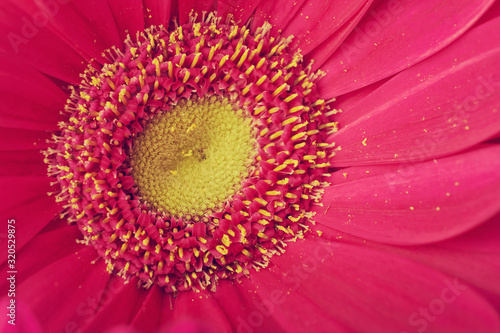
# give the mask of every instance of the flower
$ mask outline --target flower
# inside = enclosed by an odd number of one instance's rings
[[[500,206],[500,184],[498,136],[500,132],[499,109],[499,5],[490,1],[463,1],[452,8],[442,1],[431,4],[400,1],[354,1],[349,3],[305,1],[248,2],[114,1],[90,3],[75,0],[7,1],[0,5],[2,37],[2,118],[3,189],[2,200],[8,227],[6,243],[15,245],[16,256],[5,258],[1,269],[13,272],[4,289],[14,293],[3,305],[15,300],[18,326],[27,323],[26,329],[53,332],[102,332],[120,326],[141,332],[153,332],[175,324],[180,329],[201,329],[224,332],[317,331],[352,332],[495,332],[500,331],[498,275],[500,268],[497,243]],[[53,191],[54,177],[48,177],[40,150],[44,150],[51,166],[73,169],[73,165],[53,162],[54,148],[63,154],[65,127],[84,123],[60,113],[69,98],[85,109],[86,95],[73,96],[67,84],[78,85],[88,63],[107,63],[106,58],[120,58],[120,53],[101,55],[114,45],[122,51],[128,33],[134,35],[153,25],[165,24],[177,16],[180,25],[189,23],[192,11],[200,16],[215,11],[223,18],[232,13],[235,22],[247,23],[249,33],[258,34],[257,29],[270,21],[269,38],[294,36],[283,57],[294,65],[294,52],[300,48],[305,67],[312,60],[311,73],[321,69],[325,77],[310,80],[317,86],[318,98],[300,104],[311,109],[318,99],[326,106],[318,111],[339,123],[339,130],[328,134],[321,143],[331,146],[318,156],[332,156],[317,182],[328,182],[320,203],[307,210],[315,214],[303,238],[289,243],[284,254],[271,256],[268,267],[258,270],[249,267],[248,277],[225,279],[214,273],[215,291],[203,289],[177,292],[157,283],[142,287],[148,276],[125,273],[129,283],[105,270],[111,262],[104,246],[98,249],[78,243],[82,232],[92,244],[94,233],[77,224],[67,225],[66,220],[86,212],[80,207],[71,213],[45,193]],[[183,152],[204,159],[201,147]],[[115,109],[103,100],[105,114],[114,117]],[[98,78],[87,70],[86,79],[104,79],[106,71]],[[155,144],[143,139],[147,152]],[[317,128],[333,122],[324,118]],[[107,87],[117,86],[114,75]],[[98,193],[91,193],[93,200],[102,200]],[[138,152],[136,163],[145,164]],[[45,142],[56,132],[55,142]],[[316,146],[307,140],[307,149]],[[276,87],[270,94],[280,95]],[[105,144],[96,142],[106,152]]]

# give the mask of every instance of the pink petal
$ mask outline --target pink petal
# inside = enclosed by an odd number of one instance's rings
[[[148,290],[138,287],[137,283],[137,279],[134,278],[125,284],[123,279],[115,275],[111,275],[107,284],[97,292],[88,293],[89,297],[92,301],[85,304],[87,311],[85,323],[80,328],[82,333],[88,333],[105,331],[120,326],[128,327],[130,323],[137,314],[148,294]],[[101,268],[105,274],[108,274],[103,266]]]
[[[108,0],[108,4],[114,19],[121,41],[126,39],[128,34],[131,36],[135,36],[137,32],[144,30],[144,23],[143,4],[142,0]]]
[[[187,321],[183,322],[170,325],[166,330],[161,332],[168,333],[219,333],[224,331],[215,331],[209,327],[200,325],[196,322],[190,321]]]
[[[158,329],[161,325],[162,319],[162,298],[166,296],[161,288],[154,284],[147,292],[146,298],[142,304],[140,309],[136,313],[130,325],[130,326],[135,328],[139,331],[148,332],[153,332]]]
[[[349,177],[350,168],[339,171],[352,181],[337,185],[331,179],[332,186],[327,188],[322,200],[324,207],[314,208],[318,213],[314,219],[320,223],[362,238],[390,244],[419,244],[433,242],[450,238],[484,222],[500,209],[500,172],[500,145],[491,145],[458,155],[413,165],[401,166],[395,171],[395,166],[388,166],[385,174],[379,166],[375,175],[361,179]],[[366,172],[370,173],[370,168],[366,167]]]
[[[271,31],[273,35],[277,35],[279,31],[282,31],[303,5],[305,0],[290,1],[288,0],[276,0],[274,1],[260,1],[259,5],[256,8],[252,24],[252,30],[255,31],[255,29],[262,26],[265,22],[269,22],[274,27]]]
[[[22,177],[0,177],[0,188],[9,190],[0,191],[0,202],[2,202],[1,215],[8,219],[14,219],[16,228],[16,248],[20,249],[52,220],[55,218],[60,211],[60,207],[56,204],[53,197],[49,197],[45,194],[51,189],[49,185],[50,180],[44,176],[26,176]]]
[[[162,25],[168,26],[168,22],[170,21],[172,8],[172,1],[168,0],[143,0],[144,14],[145,26],[148,27],[152,25],[159,25],[164,24]]]
[[[363,6],[350,18],[349,18],[345,24],[341,27],[333,34],[332,34],[319,45],[316,47],[306,55],[306,62],[313,60],[314,62],[312,66],[313,71],[317,71],[332,54],[342,43],[348,36],[352,31],[358,24],[372,4],[374,0],[369,0],[364,2]]]
[[[94,303],[98,302],[100,296],[110,276],[106,271],[103,261],[96,264],[91,263],[97,256],[95,250],[89,247],[84,247],[78,252],[48,265],[17,286],[17,297],[28,303],[38,319],[45,332],[64,332],[79,329],[83,323],[91,318],[94,311]]]
[[[117,30],[113,16],[106,2],[100,1],[72,0],[65,3],[53,2],[31,2],[23,1],[12,4],[18,6],[26,12],[27,16],[33,18],[33,23],[40,22],[41,29],[50,29],[65,42],[72,47],[88,61],[92,59],[97,59],[102,62],[105,61],[101,55],[103,51],[114,45],[118,47],[122,46],[123,42]],[[40,16],[40,21],[35,20]]]
[[[244,25],[250,17],[256,8],[262,1],[260,0],[253,1],[239,0],[219,0],[217,6],[217,14],[224,20],[226,19],[227,15],[231,14],[235,22],[238,22],[242,25]]]
[[[500,275],[500,244],[498,240],[500,236],[500,214],[496,214],[490,221],[471,231],[459,237],[431,245],[408,248],[395,248],[391,249],[393,252],[447,273],[447,274],[458,277],[482,291],[485,296],[489,296],[497,302],[497,306],[500,306],[500,286],[497,280]]]
[[[265,315],[265,321],[262,313],[251,314],[255,309],[253,302],[256,296],[255,292],[258,287],[251,281],[243,279],[239,282],[224,280],[220,282],[216,291],[212,296],[227,315],[227,320],[229,321],[232,328],[231,332],[284,332],[284,330],[279,323],[275,320],[274,316]],[[254,270],[251,274],[258,274]],[[243,282],[245,285],[238,285]],[[249,315],[250,317],[250,324],[248,320]],[[268,281],[271,283],[274,281]]]
[[[307,0],[300,9],[288,23],[283,32],[283,36],[294,36],[293,44],[302,50],[302,54],[306,54],[319,45],[348,21],[365,4],[365,0],[351,0],[335,1],[313,0]]]
[[[26,65],[21,61],[14,59],[4,55],[0,55],[0,110],[1,108],[0,119],[3,127],[31,129],[34,130],[58,130],[57,122],[64,118],[59,113],[63,108],[67,98],[66,94],[51,81],[37,71]]]
[[[483,224],[462,235],[444,241],[429,245],[400,247],[369,241],[349,235],[321,225],[317,229],[323,232],[323,237],[331,241],[341,241],[371,247],[407,258],[446,273],[451,276],[455,276],[473,286],[500,311],[500,288],[497,282],[497,276],[500,276],[500,249],[498,241],[500,234],[500,212]]]
[[[180,323],[192,323],[196,327],[201,328],[200,332],[231,332],[232,330],[229,320],[228,315],[223,307],[219,305],[213,295],[222,292],[218,290],[214,293],[207,291],[203,291],[198,294],[188,293],[180,293],[173,303],[173,311],[164,302],[164,313],[172,317],[172,322],[164,321],[164,326],[172,330],[172,326],[176,326]]]
[[[500,105],[500,68],[497,64],[500,56],[500,35],[496,33],[500,28],[500,17],[469,32],[458,41],[444,50],[396,76],[382,85],[361,101],[352,103],[347,99],[343,106],[344,110],[337,118],[342,128],[330,138],[341,148],[332,162],[337,166],[420,161],[457,152],[486,140],[500,131],[500,124],[498,112]]]
[[[257,295],[264,300],[272,300],[268,290],[274,290],[286,299],[307,295],[334,320],[355,332],[411,332],[415,331],[436,332],[498,332],[500,328],[498,315],[488,302],[467,285],[453,277],[400,257],[361,245],[353,245],[328,241],[309,235],[306,240],[290,244],[284,255],[272,257],[272,261],[277,267],[252,274],[251,278],[256,285],[270,285],[274,287],[256,288]],[[304,304],[298,313],[289,308],[287,317],[300,316],[307,319],[315,316],[314,309]],[[299,327],[291,331],[303,332],[308,323],[304,323],[304,328]],[[280,304],[275,302],[278,309]]]
[[[355,120],[362,116],[362,114],[357,114],[353,111],[358,109],[354,106],[362,101],[382,86],[392,78],[386,78],[352,92],[342,95],[335,99],[334,103],[330,105],[339,111],[335,116],[335,120],[339,122],[341,129],[354,119]],[[346,109],[346,112],[342,111]]]
[[[24,301],[15,299],[15,297],[9,298],[5,297],[0,300],[0,308],[4,309],[6,316],[0,323],[0,332],[5,333],[22,333],[26,332],[33,333],[43,333],[43,332],[34,315]]]
[[[20,150],[18,151],[0,151],[0,158],[4,161],[0,166],[1,175],[10,177],[25,176],[36,176],[41,181],[45,181],[48,185],[49,181],[47,174],[47,166],[43,161],[44,156],[42,154],[39,150]],[[46,191],[37,193],[35,194],[42,195],[40,194],[46,195],[46,192],[50,190],[48,186]],[[32,194],[34,194],[33,191],[28,191]]]
[[[36,130],[27,130],[23,129],[11,128],[0,127],[0,151],[6,151],[11,150],[15,151],[20,150],[31,150],[36,149],[38,150],[47,148],[46,140],[51,138],[51,133],[46,131]]]
[[[16,243],[16,253],[17,251],[16,265],[19,269],[17,280],[18,284],[23,282],[41,270],[55,262],[65,257],[72,255],[82,249],[83,245],[77,243],[76,240],[81,238],[81,234],[76,225],[68,226],[66,221],[57,221],[64,227],[48,232],[43,232],[37,235],[32,239],[23,247]],[[5,267],[4,271],[8,271],[6,265]]]
[[[137,333],[137,331],[131,329],[126,326],[122,325],[120,325],[118,326],[113,328],[105,331],[105,333]]]
[[[26,65],[30,65],[39,71],[70,83],[77,83],[80,81],[79,74],[85,67],[84,59],[69,45],[63,41],[52,31],[45,26],[36,27],[33,18],[33,17],[8,1],[2,1],[0,4],[0,31],[6,32],[0,35],[0,51],[8,55],[9,58],[18,60],[20,64],[13,68],[21,71],[21,73],[28,70]],[[37,78],[34,82],[40,82]],[[31,89],[25,89],[26,92]]]
[[[462,0],[451,6],[446,0],[436,1],[431,4],[424,2],[398,1],[394,0],[382,2],[371,11],[321,69],[327,72],[327,76],[319,82],[320,91],[325,99],[333,97],[355,90],[401,71],[424,59],[448,45],[471,27],[476,20],[484,13],[494,1],[488,0]]]
[[[249,278],[243,278],[238,285],[245,309],[237,314],[233,310],[233,315],[238,317],[237,331],[244,332],[260,331],[265,332],[333,332],[340,333],[353,331],[344,326],[329,314],[327,309],[318,304],[317,300],[304,293],[297,292],[287,293],[287,289],[282,287],[295,282],[290,277],[293,272],[287,268],[293,268],[293,264],[288,267],[283,269],[264,269],[258,272],[252,272]]]
[[[475,26],[481,25],[500,16],[500,3],[496,0],[491,7],[488,10],[475,24]]]

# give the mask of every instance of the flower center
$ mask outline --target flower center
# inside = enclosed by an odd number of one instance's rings
[[[267,266],[272,255],[283,252],[288,243],[304,236],[314,222],[310,207],[319,204],[334,151],[327,138],[337,128],[331,117],[334,113],[318,95],[314,81],[320,76],[303,67],[301,54],[289,48],[290,39],[271,38],[268,24],[252,32],[231,22],[224,24],[212,13],[198,22],[193,17],[188,24],[169,28],[153,27],[138,35],[136,40],[126,39],[124,49],[113,48],[107,51],[108,63],[90,63],[80,86],[74,87],[66,108],[68,120],[60,124],[60,131],[54,134],[52,147],[45,152],[49,175],[57,180],[56,200],[63,205],[62,217],[77,224],[83,236],[81,242],[94,247],[107,264],[108,271],[129,279],[135,276],[146,289],[155,283],[170,292],[215,288],[218,278],[236,279],[250,274],[251,270]]]
[[[233,106],[227,98],[212,98],[180,104],[149,122],[144,130],[134,141],[131,159],[132,173],[142,198],[154,207],[175,216],[194,215],[198,217],[216,209],[221,211],[223,202],[240,189],[242,180],[248,176],[248,169],[253,161],[255,139],[251,136],[250,118],[245,117],[245,111],[238,109],[236,113]]]

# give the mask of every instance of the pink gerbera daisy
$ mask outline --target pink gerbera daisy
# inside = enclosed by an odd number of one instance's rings
[[[500,209],[500,118],[500,6],[492,1],[413,3],[406,1],[210,1],[140,0],[87,2],[78,0],[4,1],[0,6],[1,98],[2,210],[4,220],[2,270],[6,275],[2,305],[8,315],[1,328],[23,332],[177,332],[500,332],[500,261],[498,244]]]

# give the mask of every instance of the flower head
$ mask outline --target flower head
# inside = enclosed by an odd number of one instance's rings
[[[270,25],[265,25],[251,34],[249,29],[234,24],[220,24],[220,19],[212,14],[198,22],[194,16],[188,23],[170,30],[154,27],[138,35],[137,41],[127,40],[125,50],[109,49],[109,62],[102,65],[90,65],[80,86],[73,90],[67,105],[68,121],[60,123],[61,132],[53,136],[53,145],[45,152],[50,174],[61,188],[55,197],[65,210],[60,214],[70,222],[76,222],[84,236],[83,243],[93,246],[107,263],[109,272],[115,271],[126,279],[137,275],[145,287],[157,284],[169,292],[215,288],[215,279],[248,275],[251,266],[266,267],[273,253],[282,251],[288,241],[303,237],[312,216],[310,206],[320,201],[324,180],[333,152],[326,138],[336,130],[336,123],[328,119],[337,110],[329,111],[324,100],[318,99],[314,80],[317,76],[301,66],[301,54],[288,52],[289,39],[276,39],[269,36]]]

